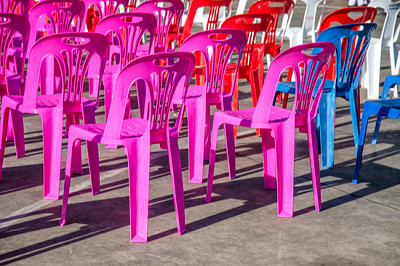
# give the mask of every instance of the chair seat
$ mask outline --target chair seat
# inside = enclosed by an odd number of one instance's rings
[[[295,92],[295,82],[281,82],[278,84],[277,91],[285,93],[294,94]],[[334,82],[335,81],[331,80],[326,79],[325,82],[323,90],[323,92],[328,92],[333,89]],[[321,82],[321,79],[318,79],[314,90],[313,96],[315,96],[315,92],[316,93]]]
[[[106,65],[104,72],[104,75],[113,75],[119,72],[120,68],[120,65],[115,64],[113,65]]]
[[[7,96],[3,98],[3,102],[7,102],[7,105],[16,110],[21,112],[32,113],[37,113],[41,109],[50,108],[54,108],[60,104],[61,94],[54,94],[52,95],[37,95],[36,102],[36,106],[34,107],[27,106],[23,104],[23,100],[24,96],[17,95],[13,95]],[[89,107],[96,106],[96,102],[86,98],[83,98],[83,107]]]
[[[71,126],[70,131],[74,131],[75,134],[79,135],[83,139],[105,144],[114,144],[115,141],[119,140],[118,143],[123,139],[132,138],[136,138],[142,136],[146,129],[148,121],[138,118],[133,118],[131,119],[123,120],[121,132],[121,139],[104,138],[104,132],[106,123],[91,124],[73,125]]]
[[[372,104],[375,105],[389,108],[393,109],[399,109],[400,111],[400,98],[398,98],[394,99],[382,100],[368,101],[368,104]]]
[[[230,122],[239,125],[244,126],[256,128],[255,127],[265,128],[265,122],[259,125],[252,121],[255,108],[250,108],[248,109],[237,110],[231,111],[219,112],[218,115],[223,116],[230,119]],[[272,106],[271,109],[269,119],[269,123],[273,123],[282,122],[286,120],[291,114],[291,110],[289,110],[274,106]]]

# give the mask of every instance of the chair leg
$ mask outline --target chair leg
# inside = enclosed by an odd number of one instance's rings
[[[228,166],[229,177],[232,181],[236,176],[235,155],[235,145],[234,132],[234,128],[233,126],[228,124],[224,124],[225,140],[227,156],[227,160]],[[223,103],[224,105],[224,111],[229,111],[230,109],[231,104],[228,100]]]
[[[73,150],[74,154],[72,164],[72,172],[78,174],[83,174],[82,163],[81,143],[81,142],[80,138],[75,141],[74,149]],[[79,116],[76,114],[74,114],[73,117],[73,124],[75,124],[79,125],[80,123]]]
[[[10,109],[2,106],[1,110],[0,129],[0,180],[1,178],[2,170],[4,157],[6,142],[7,130],[8,126],[8,122],[10,114]]]
[[[62,206],[61,219],[59,223],[62,226],[64,226],[66,221],[66,214],[67,210],[70,187],[70,186],[72,171],[72,160],[74,155],[73,152],[74,147],[76,139],[75,138],[70,136],[68,140],[67,155],[66,162],[65,175],[64,186],[63,201]]]
[[[205,201],[210,203],[211,199],[212,189],[214,173],[215,163],[216,152],[218,136],[218,130],[221,124],[218,120],[217,122],[215,115],[214,117],[213,126],[211,137],[211,145],[210,150],[209,167],[207,183],[207,189]],[[233,156],[235,155],[234,153]]]
[[[51,109],[41,114],[42,118],[43,132],[43,168],[44,190],[44,199],[58,199],[59,197],[60,172],[61,166],[62,138],[63,121],[63,117],[62,110],[56,109]]]
[[[277,161],[277,197],[278,213],[278,217],[293,217],[293,204],[294,182],[294,130],[293,126],[288,123],[286,125],[280,126],[275,130],[276,155]]]
[[[194,183],[202,183],[203,175],[204,146],[205,136],[204,138],[205,131],[206,109],[205,97],[200,98],[195,101],[187,101],[186,105],[188,116],[188,138],[189,146],[188,150],[189,154],[189,161],[188,165],[189,169],[189,182]]]
[[[25,145],[24,134],[23,117],[22,113],[19,112],[15,110],[11,110],[10,114],[13,134],[14,144],[15,142],[16,156],[17,158],[21,158],[25,156]]]
[[[274,138],[272,135],[272,130],[266,129],[261,129],[262,147],[263,156],[264,176],[264,189],[275,189],[277,188],[276,183],[276,152],[275,147]]]
[[[381,123],[382,119],[382,116],[379,116],[378,114],[377,119],[373,135],[372,142],[370,143],[375,144],[376,144],[378,135],[379,133]],[[365,110],[365,107],[364,108]]]
[[[100,183],[99,156],[98,147],[97,143],[90,141],[86,141],[88,161],[90,174],[92,190],[92,195],[98,194],[100,191]],[[95,116],[95,109],[90,109],[86,108],[83,113],[83,117],[85,125],[86,124],[92,124],[96,123]],[[82,164],[82,160],[80,158],[80,164]],[[79,154],[81,154],[80,150],[79,149]]]
[[[179,234],[184,233],[185,229],[185,216],[184,199],[184,195],[182,175],[180,156],[179,152],[178,139],[178,135],[170,136],[167,144],[168,146],[168,151],[169,163],[171,171],[171,178],[174,198],[175,212],[176,212],[177,228]]]
[[[368,124],[368,119],[371,114],[368,112],[366,107],[364,107],[364,110],[362,118],[360,132],[359,141],[358,145],[356,162],[354,175],[352,181],[353,183],[357,183],[360,169],[362,162],[362,156],[365,139],[366,132]]]
[[[354,91],[350,90],[349,96],[350,110],[352,126],[353,130],[353,134],[354,142],[356,153],[357,155],[357,149],[359,134],[359,115],[357,107],[357,99],[355,94],[357,93],[356,89],[355,87]]]
[[[315,122],[313,121],[309,121],[309,124],[307,128],[307,132],[309,151],[310,163],[312,178],[314,197],[315,210],[320,212],[321,206],[321,192],[320,177],[320,173],[318,153],[317,140],[315,128]]]
[[[322,93],[319,108],[319,112],[320,120],[319,118],[320,128],[320,144],[321,150],[322,168],[327,169],[332,168],[334,164],[334,128],[335,106],[335,96],[336,92],[330,92],[328,93]]]
[[[206,105],[206,114],[205,119],[204,138],[204,156],[203,161],[205,160],[209,160],[210,146],[211,127],[210,124],[210,106],[208,105]]]
[[[127,153],[129,173],[129,193],[131,230],[131,242],[147,242],[148,228],[149,191],[150,167],[150,137],[145,135],[140,140],[125,147],[126,153]],[[138,156],[139,149],[143,149],[145,147],[146,151],[142,153]]]

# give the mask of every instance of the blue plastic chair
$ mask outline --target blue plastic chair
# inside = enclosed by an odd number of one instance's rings
[[[392,99],[387,99],[390,88],[394,87],[396,84],[400,84],[400,74],[395,76],[387,76],[384,83],[383,89],[382,96],[381,100],[371,101],[366,101],[364,104],[363,114],[361,124],[360,134],[358,146],[356,163],[355,170],[352,182],[357,184],[358,180],[359,172],[362,161],[362,155],[367,127],[368,125],[368,120],[371,115],[378,115],[373,136],[372,144],[376,144],[378,134],[381,122],[383,116],[390,118],[396,119],[400,119],[400,98]]]
[[[358,86],[361,69],[370,40],[376,28],[376,23],[356,23],[328,28],[319,34],[316,42],[331,42],[335,44],[336,48],[336,76],[335,80],[326,80],[316,120],[317,133],[319,137],[321,152],[322,168],[328,169],[333,167],[334,163],[334,131],[335,109],[335,97],[342,97],[349,101],[353,129],[354,141],[357,153],[357,148],[359,132],[359,115],[357,105]],[[284,92],[294,93],[294,82],[284,82],[279,85],[278,90]],[[318,82],[316,88],[318,88]]]

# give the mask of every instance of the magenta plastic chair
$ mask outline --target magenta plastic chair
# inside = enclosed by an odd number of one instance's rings
[[[178,26],[184,10],[184,3],[180,0],[147,0],[139,5],[134,12],[148,13],[152,14],[156,17],[158,26],[154,40],[154,44],[153,48],[155,53],[162,52],[167,52],[168,40],[168,34],[171,24],[175,18]],[[147,54],[149,50],[149,46],[144,45],[140,47],[141,53]]]
[[[97,56],[103,59],[98,67],[98,75],[102,75],[109,50],[107,38],[103,35],[95,33],[65,33],[51,35],[41,39],[31,48],[31,54],[28,64],[26,88],[24,96],[16,95],[7,95],[2,98],[0,133],[0,175],[2,170],[5,147],[5,138],[8,122],[9,112],[15,112],[37,114],[41,115],[43,127],[43,165],[44,199],[58,199],[59,193],[63,124],[63,114],[81,116],[84,123],[95,123],[95,110],[97,106],[97,99],[91,100],[83,97],[82,92],[86,73],[91,59]],[[56,66],[61,74],[61,93],[49,95],[38,94],[40,67],[47,56],[55,57]],[[80,157],[80,145],[76,144],[76,157],[74,161],[74,172],[83,172]],[[98,190],[98,183],[93,186],[93,194]]]
[[[7,13],[20,14],[26,17],[27,17],[30,9],[31,8],[32,0],[1,0],[0,3],[0,12],[3,13]]]
[[[128,0],[82,0],[85,4],[85,13],[83,22],[83,28],[87,22],[87,27],[89,32],[93,32],[95,28],[97,23],[107,16],[114,14],[122,7],[123,7],[124,12],[128,6]],[[89,8],[93,7],[93,9]],[[81,29],[84,30],[84,28]]]
[[[184,198],[182,176],[178,140],[178,133],[183,113],[183,108],[179,114],[174,127],[170,128],[169,119],[172,98],[175,93],[184,93],[179,96],[184,99],[189,81],[191,77],[195,62],[193,54],[182,52],[162,53],[142,57],[134,60],[121,71],[118,77],[109,115],[114,117],[105,123],[89,125],[75,125],[71,126],[69,133],[63,203],[60,225],[65,224],[68,199],[71,177],[71,164],[74,158],[73,148],[75,140],[84,139],[91,145],[103,144],[124,146],[128,158],[131,237],[131,242],[146,242],[148,229],[149,184],[150,152],[150,144],[159,143],[164,147],[168,149],[168,153],[174,199],[178,233],[182,234],[185,229]],[[146,83],[145,90],[137,90],[138,94],[145,93],[138,97],[138,102],[143,108],[139,118],[124,119],[124,108],[120,107],[126,105],[131,86],[139,81]],[[88,151],[89,166],[92,183],[99,180],[99,160],[98,151]],[[161,63],[166,60],[174,63],[167,66]],[[186,85],[178,90],[176,86],[183,86],[186,81]]]
[[[320,182],[319,162],[314,119],[316,115],[326,76],[327,68],[335,51],[335,46],[330,43],[311,43],[292,47],[279,54],[271,64],[268,70],[257,106],[253,108],[235,111],[217,112],[214,115],[207,191],[206,199],[207,203],[211,200],[212,186],[213,182],[218,130],[221,125],[235,125],[261,129],[264,170],[264,176],[265,188],[277,188],[278,217],[293,217],[294,164],[295,128],[299,128],[300,133],[307,133],[308,138],[310,162],[313,184],[315,208],[319,212],[321,205]],[[296,83],[295,96],[292,110],[287,110],[273,105],[277,86],[283,72],[290,68],[294,70]],[[312,96],[317,80],[323,74],[322,81],[314,98]],[[227,145],[226,149],[233,154],[233,161],[235,147]],[[306,54],[306,50],[312,50],[312,55]],[[228,173],[232,173],[235,169],[231,169]],[[235,164],[229,163],[228,168]]]
[[[1,62],[0,67],[0,99],[5,95],[22,95],[20,85],[25,73],[24,68],[22,64],[9,67],[11,62],[15,59],[11,54],[10,50],[13,50],[14,38],[17,37],[20,39],[20,45],[21,50],[18,57],[25,61],[25,58],[29,35],[30,27],[28,19],[21,15],[7,13],[0,13],[0,34],[1,38],[0,47],[0,58]],[[15,140],[16,158],[25,157],[24,135],[19,133],[21,133],[21,127],[23,133],[23,125],[22,114],[15,112],[11,112],[10,121],[7,134],[7,140]]]
[[[41,1],[32,8],[29,14],[29,20],[31,25],[31,29],[27,54],[27,58],[30,54],[30,50],[38,39],[45,35],[77,31],[81,28],[83,16],[84,16],[85,6],[83,2],[79,0],[48,0],[44,1]],[[54,61],[49,57],[43,67],[48,70],[40,72],[42,73],[41,80],[45,81],[41,87],[41,94],[52,94],[54,91],[59,92],[57,85],[59,78],[54,78],[54,76],[58,76],[58,74],[54,68]],[[48,25],[43,22],[48,19],[49,21]],[[73,25],[73,23],[77,23],[77,25]]]
[[[204,85],[190,86],[186,100],[186,105],[188,116],[189,165],[189,182],[201,183],[203,178],[203,160],[208,159],[210,143],[210,106],[215,104],[218,109],[224,110],[231,110],[232,97],[238,74],[238,70],[242,54],[246,45],[246,34],[244,31],[235,29],[218,29],[199,32],[188,37],[181,45],[180,51],[183,51],[201,54],[201,57],[196,60],[204,62],[205,66],[201,66],[195,70],[195,74],[200,74],[205,77],[205,81]],[[236,65],[236,73],[233,75],[235,80],[231,83],[232,88],[223,89],[224,77],[225,73],[232,56],[236,50],[238,54],[238,59]],[[227,144],[234,145],[233,126],[227,126],[225,132]],[[182,99],[174,99],[174,104],[180,104]],[[228,158],[234,158],[234,154],[229,154]],[[234,163],[234,160],[227,159],[228,161]],[[234,165],[230,169],[235,169]]]
[[[151,46],[157,25],[156,19],[152,14],[140,13],[120,13],[108,16],[101,20],[96,27],[95,32],[103,34],[109,37],[116,36],[118,47],[118,59],[110,58],[106,66],[103,78],[104,92],[105,118],[107,120],[111,102],[112,94],[115,87],[116,79],[121,69],[131,61],[137,57],[137,53],[138,47],[141,42],[143,37],[146,32],[150,33],[150,46]],[[130,117],[130,101],[127,101],[126,118]]]

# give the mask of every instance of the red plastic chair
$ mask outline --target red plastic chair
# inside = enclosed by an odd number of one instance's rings
[[[251,90],[253,97],[253,106],[256,106],[256,99],[258,99],[261,89],[262,83],[264,80],[264,62],[263,60],[265,44],[267,43],[267,37],[273,21],[273,17],[269,15],[255,14],[244,14],[233,16],[224,21],[221,26],[221,29],[228,28],[240,29],[246,32],[247,37],[247,41],[246,45],[239,68],[239,78],[243,78],[250,82]],[[235,89],[232,102],[232,110],[239,110],[238,93],[238,84],[235,84]],[[260,47],[256,49],[257,43],[256,36],[260,33],[264,35]],[[235,66],[230,64],[228,67],[227,73],[235,72]],[[228,84],[231,86],[227,86],[228,93],[233,84]],[[233,78],[232,73],[230,76]]]
[[[168,51],[168,40],[169,30],[171,25],[174,21],[179,25],[184,9],[183,1],[179,0],[147,0],[138,6],[135,10],[135,12],[139,12],[152,14],[156,17],[158,26],[154,40],[154,44],[153,48],[155,53]],[[144,45],[139,48],[142,52],[140,53],[148,54],[149,49],[148,45]],[[178,37],[176,35],[175,39]]]
[[[16,64],[9,68],[11,62],[15,62],[15,58],[9,55],[14,54],[16,53],[9,50],[14,50],[14,42],[16,36],[20,41],[19,45],[20,49],[18,56],[21,61],[25,62],[26,53],[29,37],[30,25],[28,19],[21,15],[6,13],[0,13],[0,34],[1,38],[0,47],[0,58],[1,62],[0,67],[0,99],[5,95],[23,95],[20,86],[25,73],[23,64],[16,65]],[[22,114],[16,112],[11,112],[9,128],[7,135],[7,140],[15,140],[16,158],[24,157],[25,153],[24,136],[18,128],[23,128]],[[18,127],[15,131],[12,129]]]
[[[284,37],[285,29],[281,36],[281,38],[277,44],[276,37],[276,30],[278,26],[278,22],[284,19],[289,20],[294,8],[294,4],[293,0],[259,0],[251,5],[248,12],[250,14],[267,14],[272,16],[274,21],[267,37],[267,44],[264,53],[265,55],[269,54],[274,58],[280,53],[283,42]]]
[[[88,65],[93,57],[98,56],[102,59],[98,67],[98,75],[102,75],[109,50],[108,41],[104,35],[93,33],[64,33],[47,36],[38,41],[32,48],[28,64],[26,88],[24,96],[16,95],[7,95],[2,98],[0,134],[0,175],[2,170],[5,147],[5,138],[8,122],[9,112],[15,112],[37,114],[41,115],[43,127],[43,165],[44,199],[58,199],[60,178],[63,122],[63,114],[83,117],[83,123],[95,123],[95,112],[97,105],[97,98],[91,100],[81,96]],[[39,80],[41,65],[47,56],[55,57],[56,68],[60,70],[61,76],[60,86],[61,93],[49,95],[38,94]],[[76,144],[76,154],[73,167],[75,172],[82,173],[82,166],[80,158],[80,143]],[[99,184],[93,183],[93,193],[97,193]],[[23,128],[20,134],[24,135]]]
[[[320,182],[319,162],[314,119],[316,115],[326,76],[326,70],[335,51],[335,46],[331,43],[310,43],[289,48],[277,56],[269,67],[259,101],[255,108],[234,111],[216,112],[214,115],[208,178],[206,201],[210,202],[211,198],[218,134],[218,130],[221,125],[235,125],[261,129],[264,170],[264,188],[277,188],[278,217],[293,217],[294,163],[295,135],[295,128],[299,128],[300,132],[307,133],[308,139],[314,195],[315,209],[319,212],[321,205]],[[295,76],[296,83],[294,104],[292,110],[287,110],[273,105],[277,86],[281,78],[282,73],[289,68],[293,69]],[[318,77],[324,76],[315,98],[312,97]],[[228,161],[229,175],[231,179],[235,177],[234,163]],[[226,143],[227,153],[233,154],[234,161],[235,148],[234,143]],[[305,50],[314,50],[311,56]]]
[[[273,59],[280,53],[284,38],[286,29],[295,5],[293,0],[259,0],[251,5],[248,12],[250,14],[254,13],[267,14],[273,16],[274,22],[272,25],[268,35],[267,36],[267,43],[264,49],[264,55],[270,55]],[[278,23],[286,19],[286,23],[282,22],[282,25],[286,25],[286,27],[281,27],[283,31],[280,36],[278,44],[276,39]],[[253,107],[255,102],[256,105],[259,96],[259,95],[252,95],[253,99]],[[255,48],[262,49],[260,44],[255,46]],[[278,102],[281,102],[281,93],[278,97]],[[259,134],[258,130],[257,132],[258,136]]]
[[[231,104],[234,87],[230,88],[229,92],[224,92],[223,87],[224,76],[228,65],[234,52],[238,52],[238,59],[234,79],[237,78],[240,60],[246,45],[246,35],[244,31],[233,29],[221,29],[198,32],[192,35],[181,45],[180,51],[192,52],[203,60],[196,59],[196,60],[205,62],[205,66],[195,69],[195,73],[205,77],[205,83],[202,85],[190,86],[186,100],[186,107],[188,115],[189,168],[189,182],[201,183],[203,178],[203,160],[208,159],[210,143],[210,106],[215,104],[218,109],[225,110],[231,110]],[[226,138],[228,142],[233,143],[234,139],[233,130],[232,126],[226,129]],[[181,104],[183,99],[174,99],[174,104]],[[235,154],[229,154],[230,158]]]
[[[146,32],[150,32],[150,48],[152,44],[157,25],[157,20],[152,14],[140,13],[137,12],[133,13],[119,13],[108,16],[101,20],[97,26],[95,32],[105,35],[110,39],[114,36],[117,40],[117,44],[118,50],[117,59],[113,58],[109,59],[105,69],[103,78],[104,92],[105,120],[107,120],[116,79],[121,69],[131,61],[137,57],[137,51],[143,37]],[[126,110],[127,118],[130,117],[130,100],[128,103]],[[93,83],[98,86],[99,79],[95,76],[97,81]]]
[[[373,22],[377,12],[376,8],[363,6],[364,7],[350,7],[338,9],[333,11],[326,16],[322,21],[320,27],[318,31],[318,35],[324,30],[332,26],[336,26],[341,25],[359,23],[371,23]]]
[[[88,151],[91,180],[99,180],[99,159],[97,147],[97,143],[124,146],[128,158],[131,237],[132,242],[147,242],[149,193],[150,144],[159,143],[168,150],[169,159],[178,233],[182,234],[185,230],[184,197],[180,157],[178,143],[179,129],[183,112],[182,108],[174,127],[170,127],[169,118],[172,96],[177,93],[184,93],[180,96],[184,99],[196,60],[192,54],[183,52],[175,53],[162,53],[146,56],[136,59],[127,65],[119,74],[111,105],[110,114],[113,118],[104,123],[91,125],[77,125],[71,126],[69,134],[67,159],[62,212],[60,226],[65,223],[71,176],[71,165],[74,155],[73,150],[74,142],[80,139],[85,139],[87,143],[96,147],[96,151]],[[138,96],[139,105],[145,107],[139,118],[124,119],[124,108],[120,107],[126,105],[131,86],[139,81],[146,82],[146,90],[137,93],[144,93],[142,97]],[[179,92],[177,87],[183,85],[183,81],[187,84]],[[162,61],[175,62],[168,65],[163,65]]]
[[[178,46],[187,38],[191,35],[193,25],[193,21],[197,11],[201,7],[207,7],[210,9],[207,23],[206,30],[212,30],[218,28],[218,22],[219,14],[221,7],[226,7],[229,13],[231,9],[233,4],[233,0],[192,0],[189,9],[187,17],[184,26],[180,30],[178,38]]]
[[[124,10],[128,5],[128,0],[82,0],[85,4],[85,14],[83,20],[87,27],[88,32],[94,32],[97,24],[101,20],[107,16],[117,13],[117,12],[121,5],[123,6]]]

